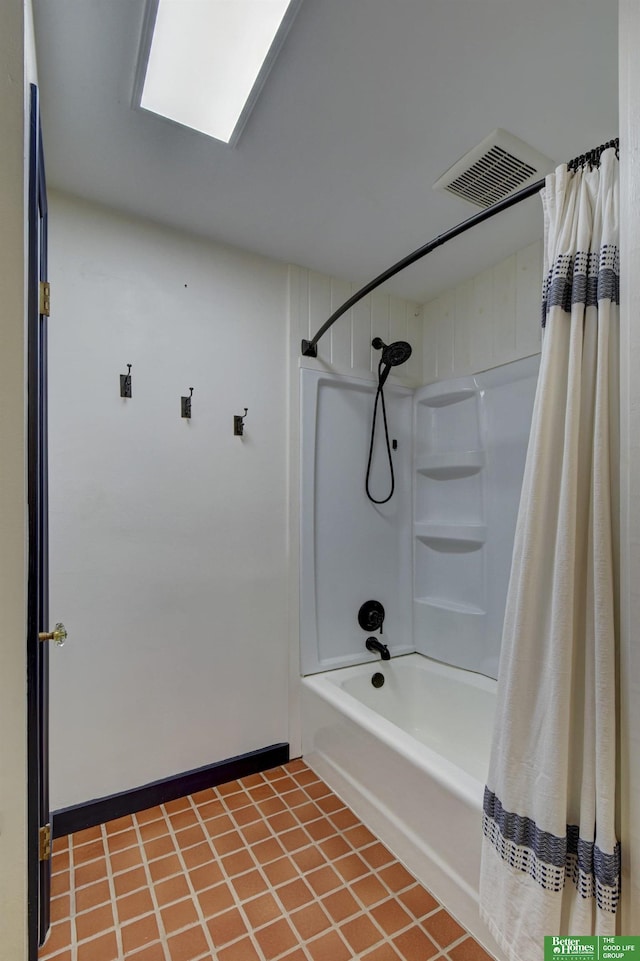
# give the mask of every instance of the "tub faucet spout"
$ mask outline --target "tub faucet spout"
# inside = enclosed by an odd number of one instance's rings
[[[373,653],[379,653],[382,660],[390,660],[391,656],[387,646],[374,637],[369,637],[366,641],[366,648]]]

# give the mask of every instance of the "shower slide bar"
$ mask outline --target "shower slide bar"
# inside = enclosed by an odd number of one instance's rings
[[[435,249],[477,225],[504,211],[539,192],[545,185],[545,177],[472,216],[417,249],[384,271],[357,291],[335,311],[320,328],[311,340],[302,339],[301,352],[303,356],[317,357],[317,344],[320,339],[340,317],[369,293],[407,267],[429,254]],[[569,170],[575,171],[585,166],[599,166],[601,154],[607,149],[614,146],[619,153],[619,139],[615,138],[570,161],[567,165]]]

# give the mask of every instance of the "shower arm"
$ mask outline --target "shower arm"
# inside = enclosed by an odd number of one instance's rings
[[[461,222],[414,251],[384,271],[357,291],[335,311],[320,328],[311,340],[302,339],[301,352],[303,356],[317,357],[317,343],[321,338],[340,317],[369,293],[407,267],[421,259],[440,246],[470,229],[539,192],[545,185],[545,178],[522,189]],[[574,171],[586,165],[597,166],[602,152],[610,147],[615,147],[617,154],[619,149],[619,142],[616,138],[568,162],[568,169]]]

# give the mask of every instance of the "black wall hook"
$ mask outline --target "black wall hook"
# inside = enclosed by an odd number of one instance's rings
[[[192,402],[191,399],[193,392],[194,388],[190,387],[190,396],[181,396],[181,418],[191,419]]]
[[[131,398],[132,394],[131,373],[132,364],[127,364],[128,371],[127,374],[120,374],[120,396],[123,398]]]
[[[244,415],[234,415],[234,436],[243,436],[244,430],[244,421],[247,416],[248,408],[244,408]]]

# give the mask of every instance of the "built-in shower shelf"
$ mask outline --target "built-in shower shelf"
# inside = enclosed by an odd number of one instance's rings
[[[416,523],[414,527],[414,533],[417,539],[436,550],[449,553],[474,551],[482,547],[486,539],[486,525],[447,525],[428,523]]]
[[[470,476],[477,473],[484,467],[485,461],[484,450],[471,450],[470,451],[448,452],[439,452],[426,455],[419,460],[416,467],[417,472],[428,477],[439,480],[455,479]]]
[[[461,402],[472,398],[477,394],[477,390],[472,387],[466,387],[439,393],[433,393],[429,396],[423,397],[419,400],[419,404],[431,407],[442,407]]]
[[[474,605],[458,602],[442,598],[426,596],[413,599],[416,604],[456,613],[475,615],[485,615],[486,611],[484,609]]]

